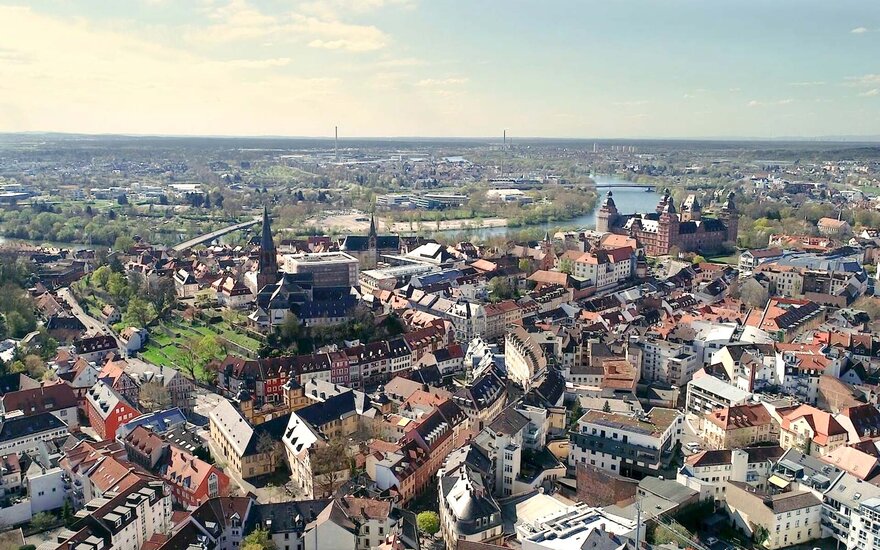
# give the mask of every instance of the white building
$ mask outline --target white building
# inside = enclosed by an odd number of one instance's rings
[[[627,247],[611,249],[603,249],[586,252],[573,261],[573,270],[572,275],[580,279],[585,279],[592,282],[599,290],[616,285],[632,277],[635,271],[636,259],[634,249]]]
[[[851,516],[851,525],[847,545],[850,550],[857,549],[862,549],[866,550],[880,547],[880,504],[880,498],[874,497],[861,502],[856,510],[854,510]]]
[[[705,375],[694,379],[687,383],[687,410],[701,416],[719,408],[724,408],[744,404],[751,398],[751,394],[710,375]]]
[[[649,381],[660,381],[675,386],[682,386],[688,383],[693,377],[694,373],[703,366],[702,358],[691,345],[652,338],[636,341],[635,345],[642,349],[641,368],[641,379]]]
[[[586,548],[600,550],[622,550],[627,548],[627,539],[634,538],[636,521],[613,515],[599,508],[594,508],[582,503],[571,505],[567,505],[548,495],[539,493],[528,499],[516,504],[516,535],[524,550],[581,550]]]
[[[588,464],[625,477],[640,479],[647,475],[658,475],[670,467],[674,449],[680,440],[685,416],[676,410],[655,407],[647,415],[639,414],[608,413],[591,409],[577,422],[577,430],[571,434],[571,443],[568,461],[569,467],[574,468],[579,464]]]
[[[521,326],[516,326],[505,335],[505,363],[509,379],[520,386],[526,391],[530,389],[533,381],[547,369],[547,359],[541,345],[542,341],[547,340],[542,333],[531,333]]]

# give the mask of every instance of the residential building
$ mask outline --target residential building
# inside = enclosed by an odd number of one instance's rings
[[[279,459],[282,455],[281,435],[290,418],[288,413],[254,426],[249,423],[230,401],[222,400],[209,414],[211,438],[213,442],[212,451],[216,459],[222,459],[228,468],[244,479],[272,473],[279,464]]]
[[[701,437],[708,449],[733,449],[750,446],[756,443],[779,442],[779,425],[763,403],[737,405],[721,408],[705,413],[703,417]]]
[[[805,543],[822,537],[821,530],[822,502],[810,491],[793,491],[771,495],[757,490],[745,483],[730,481],[726,485],[726,503],[725,508],[736,527],[752,537],[759,526],[764,537],[763,546],[771,550]]]
[[[130,403],[110,386],[99,380],[86,394],[87,403],[86,410],[90,425],[102,439],[114,439],[119,426],[135,418],[141,414],[134,405]]]
[[[744,404],[752,397],[750,393],[708,374],[696,377],[687,384],[687,410],[698,415],[704,415],[720,408],[727,408]]]
[[[676,410],[655,407],[646,415],[633,415],[590,410],[577,423],[577,430],[571,433],[571,443],[568,460],[569,467],[574,468],[579,464],[588,464],[629,478],[640,479],[646,476],[663,475],[669,468],[674,449],[679,443],[685,416]]]
[[[77,409],[78,405],[77,397],[72,388],[65,383],[57,383],[29,389],[23,389],[6,393],[0,396],[0,414],[8,415],[15,411],[20,411],[24,417],[28,417],[47,412],[52,413],[65,423],[71,430],[78,430],[79,422]]]
[[[780,430],[780,446],[785,449],[796,448],[814,457],[825,457],[837,448],[846,444],[848,440],[848,432],[831,414],[808,405],[802,405],[783,415]]]

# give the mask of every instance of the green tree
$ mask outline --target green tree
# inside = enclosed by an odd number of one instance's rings
[[[6,339],[8,336],[8,327],[6,321],[6,316],[2,313],[0,313],[0,340]]]
[[[132,238],[126,235],[121,235],[116,238],[113,246],[114,250],[125,252],[129,251],[134,245],[134,242]]]
[[[65,499],[64,504],[62,508],[62,519],[66,527],[71,528],[75,520],[74,512],[69,500]]]
[[[440,524],[439,515],[433,511],[422,511],[417,516],[417,524],[419,531],[420,531],[429,535],[433,535],[440,531]]]
[[[559,271],[566,274],[571,275],[574,270],[574,263],[570,258],[564,257],[559,261]]]
[[[125,323],[139,328],[147,327],[145,326],[156,317],[156,312],[152,304],[140,297],[136,295],[129,300],[125,315]]]
[[[291,312],[287,316],[278,328],[278,338],[281,345],[285,347],[289,347],[296,344],[301,335],[301,326],[299,321],[295,315]]]
[[[272,541],[268,530],[257,528],[244,538],[241,546],[242,550],[276,550],[276,546]]]
[[[112,272],[108,266],[100,266],[91,274],[90,279],[93,285],[99,288],[105,288],[108,282],[110,276]]]
[[[128,280],[120,273],[115,273],[115,272],[109,276],[106,288],[117,304],[121,304],[127,301],[129,289],[128,284]]]
[[[57,518],[53,515],[47,512],[39,512],[32,517],[31,522],[31,527],[40,532],[45,531],[55,526],[57,522]]]
[[[518,263],[518,267],[520,271],[528,273],[531,269],[531,262],[526,258],[521,258]]]
[[[689,541],[693,540],[693,534],[680,524],[676,523],[668,525],[661,524],[657,525],[653,532],[650,543],[656,545],[673,544],[680,547],[684,541]]]
[[[506,277],[495,277],[489,281],[487,287],[489,291],[489,297],[491,301],[496,302],[516,297],[516,291],[509,281]]]
[[[611,411],[611,409],[610,404],[608,400],[606,400],[603,406],[603,412],[608,413],[612,412]]]

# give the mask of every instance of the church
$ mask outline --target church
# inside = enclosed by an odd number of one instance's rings
[[[695,195],[689,195],[681,205],[681,213],[677,210],[669,190],[667,188],[654,212],[634,214],[619,214],[613,199],[613,193],[609,191],[597,215],[597,231],[630,236],[635,239],[648,255],[654,256],[667,255],[673,247],[684,252],[721,252],[725,245],[733,246],[736,241],[739,214],[734,203],[734,193],[730,192],[726,200],[714,217],[703,217],[701,205]]]
[[[280,277],[277,259],[277,252],[271,230],[268,209],[264,205],[258,264],[256,271],[251,271],[245,274],[244,281],[245,286],[255,295],[266,286],[276,283]]]
[[[372,216],[369,231],[367,236],[353,235],[346,236],[340,246],[340,250],[358,259],[362,270],[372,269],[376,268],[380,257],[387,254],[398,254],[400,250],[400,237],[396,235],[378,235],[374,216]]]

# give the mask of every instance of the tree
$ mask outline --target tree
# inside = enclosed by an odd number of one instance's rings
[[[45,363],[40,356],[33,354],[29,354],[24,358],[24,363],[26,371],[30,377],[38,380],[42,378],[46,371]]]
[[[2,313],[0,313],[0,340],[6,339],[8,336],[8,327],[6,321],[6,316]]]
[[[420,532],[430,535],[436,534],[440,529],[440,524],[439,515],[433,511],[422,511],[417,516],[417,525]]]
[[[66,527],[70,528],[76,520],[74,516],[74,512],[69,500],[65,499],[62,509],[62,519]]]
[[[673,544],[677,546],[681,546],[682,542],[686,540],[693,540],[693,534],[679,523],[672,523],[668,525],[660,524],[654,529],[651,543],[655,545]]]
[[[276,466],[275,464],[276,442],[268,432],[264,431],[258,436],[256,448],[259,454],[265,454],[269,456],[269,466],[270,472],[274,472]]]
[[[528,273],[531,269],[531,263],[527,258],[523,258],[519,260],[518,265],[519,270],[523,272]]]
[[[116,250],[126,252],[134,246],[134,242],[132,238],[126,235],[120,235],[115,240],[113,248]]]
[[[151,380],[140,387],[139,394],[139,401],[145,412],[151,412],[163,410],[170,408],[172,401],[169,390],[162,384],[155,380]]]
[[[488,286],[490,300],[496,302],[516,297],[516,290],[506,277],[495,277],[489,281]]]
[[[53,515],[47,512],[40,512],[31,517],[31,527],[37,531],[40,532],[48,530],[55,526],[57,522],[57,518]]]
[[[742,283],[740,291],[740,300],[751,307],[762,308],[768,303],[770,293],[767,287],[766,287],[756,280],[750,279]]]
[[[130,204],[128,202],[127,195],[123,193],[123,194],[119,195],[117,199],[118,205],[124,205],[122,206]]]
[[[611,411],[611,409],[610,404],[608,400],[606,400],[603,406],[603,412],[608,413],[612,412]]]
[[[156,312],[152,304],[148,302],[139,296],[135,295],[129,301],[125,316],[125,323],[140,328],[146,327],[146,325],[156,317]]]
[[[702,263],[704,263],[706,260],[704,256],[697,254],[698,255],[694,255],[692,259],[692,263],[696,265]]]
[[[276,550],[276,546],[272,541],[268,530],[257,528],[244,538],[241,546],[242,550]]]
[[[129,289],[128,284],[128,280],[120,273],[113,272],[109,277],[107,284],[107,290],[115,301],[119,304],[126,303]]]
[[[566,274],[571,275],[574,270],[574,265],[572,260],[567,257],[563,257],[559,263],[559,271]]]
[[[301,328],[300,323],[296,316],[290,311],[278,328],[278,338],[281,345],[285,347],[289,347],[295,344],[299,340],[301,333]]]
[[[311,452],[311,463],[314,480],[314,497],[322,497],[332,495],[346,478],[346,474],[351,465],[346,446],[342,439],[333,439],[325,445],[319,445]]]
[[[90,280],[94,286],[101,288],[105,288],[108,282],[109,278],[112,273],[111,269],[107,266],[100,266],[90,275]]]

